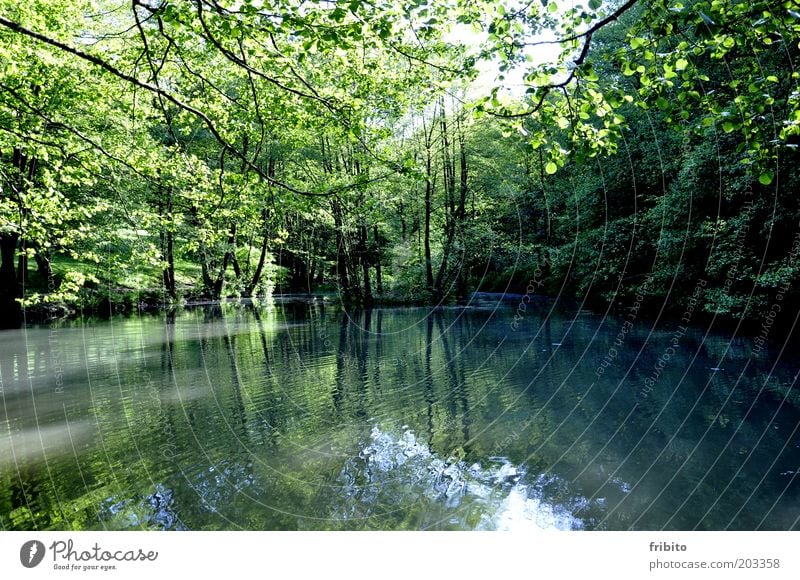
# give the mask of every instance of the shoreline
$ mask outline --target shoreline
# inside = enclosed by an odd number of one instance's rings
[[[631,306],[622,300],[609,303],[594,296],[582,301],[572,297],[562,297],[539,294],[533,296],[516,292],[490,292],[474,291],[464,305],[453,300],[435,305],[421,301],[412,301],[389,297],[374,300],[367,305],[344,304],[336,293],[329,292],[307,293],[285,293],[248,297],[232,297],[213,299],[196,296],[184,301],[171,303],[158,300],[154,292],[118,293],[123,299],[115,301],[106,297],[83,306],[75,304],[50,303],[22,309],[22,322],[18,327],[4,328],[10,330],[18,328],[69,321],[84,317],[106,320],[114,316],[128,316],[175,312],[186,308],[190,309],[229,305],[253,306],[273,302],[285,304],[306,304],[315,302],[352,311],[386,308],[474,308],[502,304],[510,308],[523,302],[530,306],[555,305],[560,309],[586,315],[624,318],[631,310]],[[799,340],[793,333],[793,325],[778,322],[769,326],[764,333],[764,321],[760,318],[739,318],[697,310],[688,327],[697,329],[704,328],[715,333],[731,334],[731,338],[743,338],[773,345],[788,340],[793,343]],[[669,330],[680,325],[682,316],[651,296],[648,304],[643,304],[637,315],[639,322]],[[800,318],[800,306],[785,310],[796,313],[795,319]],[[131,299],[136,296],[140,298],[135,301]]]

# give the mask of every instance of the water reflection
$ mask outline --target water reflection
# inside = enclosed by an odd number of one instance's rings
[[[490,458],[486,467],[477,462],[471,464],[453,457],[442,459],[417,439],[411,431],[405,430],[398,436],[385,432],[375,425],[368,440],[357,456],[347,460],[338,479],[343,485],[340,494],[333,498],[333,518],[342,520],[369,519],[378,510],[379,519],[402,518],[405,523],[412,514],[415,526],[421,529],[441,528],[495,530],[582,529],[582,521],[571,514],[576,508],[585,506],[585,498],[573,497],[569,506],[551,505],[544,500],[544,489],[553,482],[542,476],[529,481],[524,468],[512,464],[505,458]]]
[[[105,321],[84,320],[0,333],[0,422],[0,524],[3,529],[631,529],[796,529],[800,515],[800,408],[795,388],[796,368],[763,352],[754,357],[750,342],[692,330],[682,337],[681,348],[643,398],[641,390],[673,333],[668,329],[635,326],[603,374],[596,371],[616,339],[620,321],[531,305],[518,329],[510,326],[514,310],[491,303],[444,309],[404,308],[347,312],[319,300],[261,305],[227,305]]]

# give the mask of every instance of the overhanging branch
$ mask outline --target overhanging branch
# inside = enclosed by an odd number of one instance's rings
[[[201,121],[221,146],[230,151],[260,177],[269,183],[293,193],[306,196],[327,196],[334,192],[325,192],[321,193],[302,190],[269,176],[246,157],[243,153],[226,141],[209,117],[200,110],[181,100],[171,93],[159,87],[128,74],[106,61],[98,57],[71,46],[65,43],[24,27],[18,23],[0,16],[0,25],[20,34],[27,36],[45,44],[52,46],[88,62],[137,87],[142,88],[169,101],[181,109],[193,115]]]

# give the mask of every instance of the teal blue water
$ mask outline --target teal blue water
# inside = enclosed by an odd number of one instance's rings
[[[332,302],[318,299],[188,309],[178,312],[99,320],[82,319],[0,333],[0,525],[4,529],[374,530],[421,529],[702,529],[797,529],[800,516],[800,410],[795,381],[799,363],[789,350],[757,349],[746,339],[637,321],[622,330],[624,319],[530,303],[514,324],[515,304],[486,299],[467,308],[383,308],[347,313]]]

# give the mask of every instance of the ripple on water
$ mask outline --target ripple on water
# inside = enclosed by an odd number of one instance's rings
[[[359,454],[346,462],[338,480],[348,501],[338,510],[342,518],[364,517],[375,505],[406,510],[410,507],[439,516],[438,521],[427,518],[425,527],[453,527],[484,530],[570,530],[583,528],[583,522],[565,506],[547,501],[542,492],[543,482],[541,478],[531,477],[523,467],[513,464],[504,458],[494,458],[493,464],[468,463],[453,458],[442,459],[408,429],[397,436],[374,426]]]

